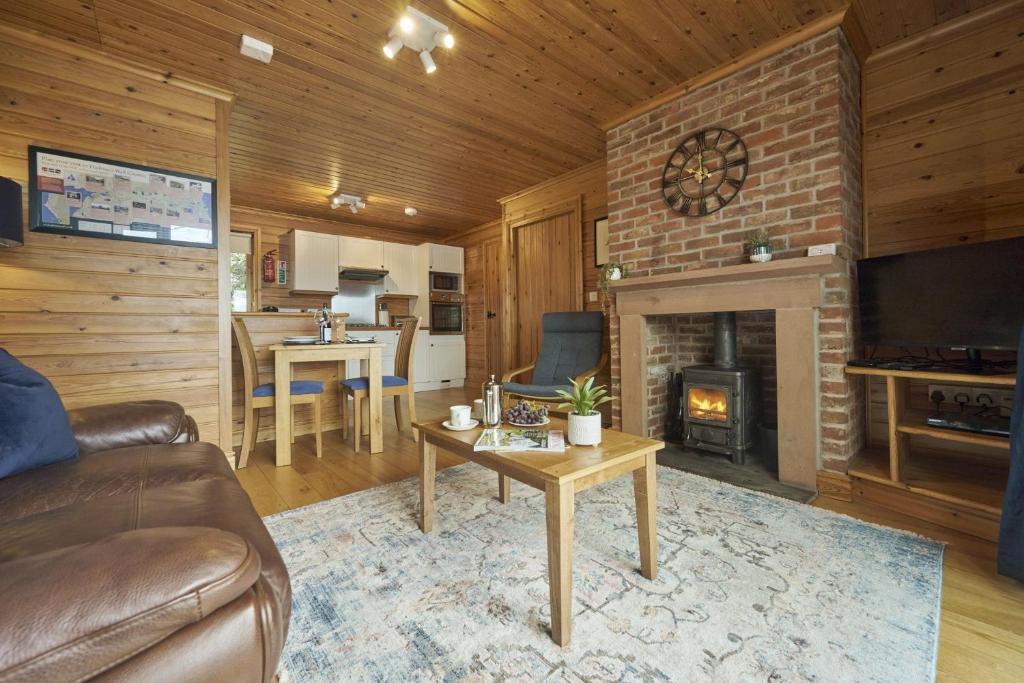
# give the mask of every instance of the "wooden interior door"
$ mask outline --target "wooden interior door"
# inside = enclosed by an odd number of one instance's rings
[[[501,284],[503,280],[501,269],[501,238],[495,238],[482,243],[482,264],[485,325],[485,372],[487,376],[494,374],[499,381],[503,371],[501,326],[502,318],[502,297]]]
[[[582,310],[581,254],[579,212],[571,210],[534,221],[514,226],[511,242],[513,253],[512,275],[514,280],[512,294],[515,307],[515,329],[513,335],[515,346],[515,368],[535,362],[540,346],[542,335],[542,315],[547,312],[573,311]],[[517,381],[529,381],[524,374]]]

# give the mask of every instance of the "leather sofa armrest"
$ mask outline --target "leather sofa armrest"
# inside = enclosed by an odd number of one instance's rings
[[[0,681],[83,680],[90,678],[148,648],[182,628],[197,621],[251,589],[260,577],[260,554],[243,538],[225,531],[199,527],[167,527],[118,533],[94,543],[79,545],[0,563]]]
[[[95,406],[68,411],[71,426],[82,454],[117,448],[142,445],[193,442],[198,441],[198,431],[195,421],[185,413],[184,408],[176,403],[167,401],[149,400]]]

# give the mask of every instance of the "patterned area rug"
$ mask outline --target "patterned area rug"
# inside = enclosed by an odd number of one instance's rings
[[[570,646],[561,649],[550,640],[543,495],[524,485],[513,484],[513,502],[503,506],[496,499],[497,475],[470,463],[438,473],[434,532],[425,536],[416,527],[417,481],[412,479],[275,515],[265,520],[289,568],[294,588],[294,611],[281,668],[292,681],[548,680],[821,681],[928,681],[934,678],[943,547],[937,542],[663,467],[658,468],[659,575],[653,583],[640,576],[631,479],[625,477],[582,493],[576,499],[573,636]]]

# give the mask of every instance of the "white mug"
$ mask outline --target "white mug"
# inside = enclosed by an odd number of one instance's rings
[[[455,427],[461,427],[468,426],[470,422],[471,407],[467,405],[456,405],[450,407],[450,424]]]
[[[473,403],[473,418],[475,419],[482,420],[484,416],[484,403],[483,399],[475,399]]]

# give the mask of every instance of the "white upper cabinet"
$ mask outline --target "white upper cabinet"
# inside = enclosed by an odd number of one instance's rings
[[[337,260],[336,267],[362,268],[369,269],[380,269],[384,267],[384,243],[378,240],[341,236],[338,240]]]
[[[338,289],[338,238],[334,235],[306,231],[292,230],[287,235],[288,249],[291,256],[290,273],[290,290],[294,292],[336,293]]]
[[[416,296],[420,296],[419,280],[417,263],[418,259],[418,251],[417,246],[385,242],[383,246],[383,259],[384,269],[388,271],[388,275],[384,279],[384,292],[390,294],[400,294]]]
[[[429,244],[429,270],[434,272],[451,273],[457,273],[461,274],[464,272],[463,261],[464,248],[446,245]]]

